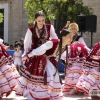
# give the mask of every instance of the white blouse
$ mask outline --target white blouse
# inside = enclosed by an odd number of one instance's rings
[[[88,48],[83,38],[84,37],[80,37],[78,41],[79,43],[83,44],[88,51],[89,53],[90,49],[91,48]]]
[[[41,55],[45,53],[46,51],[47,50],[52,48],[53,46],[53,45],[52,41],[49,41],[45,43],[41,46],[37,48],[32,50],[32,52],[30,52],[28,56],[31,57],[34,55]],[[28,27],[28,29],[25,36],[24,43],[24,54],[22,55],[25,55],[28,51],[29,53],[30,48],[31,50],[32,38],[32,33],[30,29]],[[48,39],[58,39],[57,34],[56,35],[55,30],[53,26],[54,25],[51,25],[50,30],[50,38]]]
[[[80,43],[84,45],[88,52],[90,51],[90,48],[88,48],[83,38],[84,37],[80,37],[78,41]],[[64,51],[61,56],[62,61],[63,60],[66,60],[66,51]],[[68,53],[70,53],[70,46],[68,46]]]

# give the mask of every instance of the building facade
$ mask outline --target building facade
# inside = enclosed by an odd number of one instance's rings
[[[91,7],[93,10],[93,14],[97,16],[97,30],[94,34],[93,32],[93,43],[92,47],[96,42],[100,41],[100,0],[82,0],[84,4],[85,5]],[[90,48],[91,44],[91,33],[89,32],[87,32],[83,34],[84,40],[85,38],[86,43]]]
[[[19,40],[20,38],[24,38],[26,32],[28,27],[28,18],[25,11],[24,6],[24,5],[26,1],[27,0],[0,0],[0,11],[4,12],[4,25],[2,25],[4,29],[4,35],[3,37],[4,41],[9,43],[10,44],[14,44],[14,42]],[[83,0],[84,5],[85,5],[89,6],[93,8],[93,12],[95,16],[96,14],[97,18],[97,29],[96,33],[93,33],[93,45],[100,40],[100,9],[99,11],[100,7],[100,0]],[[87,33],[83,33],[83,36],[85,40],[87,45],[90,47],[91,45],[91,33],[89,32],[85,32]],[[0,36],[2,37],[1,35],[2,31],[0,34],[1,34]]]
[[[14,44],[14,42],[19,40],[20,38],[24,38],[26,32],[28,27],[28,18],[25,11],[24,6],[24,5],[26,1],[27,0],[0,0],[0,10],[3,11],[4,11],[4,24],[2,25],[4,29],[4,36],[1,36],[0,39],[1,37],[5,40],[3,41],[6,42],[10,44]]]

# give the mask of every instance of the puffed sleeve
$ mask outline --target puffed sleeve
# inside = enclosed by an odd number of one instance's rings
[[[43,55],[45,52],[53,47],[53,42],[51,41],[49,41],[45,43],[44,44],[37,48],[32,50],[28,55],[30,57],[34,56]]]
[[[50,32],[50,39],[58,39],[57,34],[56,35],[55,30],[53,26],[54,25],[51,25]]]
[[[27,51],[28,53],[31,48],[32,39],[31,41],[32,36],[32,33],[30,29],[28,28],[25,36],[24,43],[24,55],[25,53],[26,55]]]
[[[90,48],[88,48],[83,38],[84,37],[80,37],[78,41],[80,42],[78,43],[80,43],[86,46],[85,47],[89,52],[90,50]]]

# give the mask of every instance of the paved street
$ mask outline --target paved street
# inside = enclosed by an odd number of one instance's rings
[[[90,97],[82,95],[69,95],[63,98],[65,99],[62,100],[92,100]],[[28,100],[25,98],[20,96],[16,96],[14,92],[12,92],[10,96],[6,97],[4,97],[1,99],[0,100]]]

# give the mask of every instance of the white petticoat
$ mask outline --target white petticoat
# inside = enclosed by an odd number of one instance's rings
[[[0,67],[0,97],[2,97],[3,94],[5,93],[8,93],[9,94],[11,91],[13,91],[13,88],[15,87],[16,84],[17,84],[17,79],[19,76],[18,72],[16,72],[16,68],[13,65],[4,65]],[[16,72],[16,73],[15,72]]]
[[[55,74],[56,70],[51,62],[47,59],[46,69],[45,69],[47,72],[47,85],[44,85],[44,83],[32,83],[32,82],[27,80],[27,79],[24,78],[26,77],[21,77],[18,79],[18,83],[15,88],[16,92],[16,94],[21,95],[22,95],[27,98],[29,99],[27,100],[41,99],[50,98],[47,100],[62,100],[63,96],[62,91],[62,85],[61,85],[58,72],[56,73],[55,78],[53,75]]]
[[[76,85],[77,89],[81,90],[87,94],[89,94],[89,90],[96,85],[97,80],[99,79],[99,75],[97,71],[93,68],[94,69],[89,70],[90,69],[87,69],[88,71],[88,75],[84,74],[80,77],[78,83]]]
[[[73,66],[67,70],[66,77],[65,76],[65,81],[63,89],[63,93],[66,94],[73,94],[72,91],[72,90],[76,88],[76,85],[80,76],[82,72],[82,66],[80,62],[80,64],[76,63],[78,64],[73,64]],[[81,65],[81,66],[80,67],[80,65]]]

